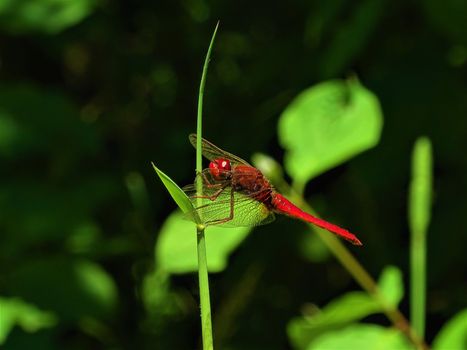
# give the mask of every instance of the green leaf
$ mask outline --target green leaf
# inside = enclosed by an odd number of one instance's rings
[[[415,348],[407,341],[403,334],[396,329],[383,327],[375,325],[363,324],[355,324],[338,331],[329,332],[321,336],[312,342],[307,348],[307,350],[337,350],[339,349],[352,350],[410,350]]]
[[[188,214],[188,213],[192,216],[193,220],[197,223],[202,223],[190,200],[183,190],[171,179],[167,175],[161,171],[152,163],[153,166],[157,174],[165,186],[168,191],[183,213]],[[193,225],[190,226],[193,228]]]
[[[251,158],[253,165],[259,169],[272,183],[274,185],[278,184],[284,181],[284,176],[282,166],[274,159],[268,155],[263,153],[258,153],[253,154]]]
[[[162,270],[171,273],[184,273],[197,271],[198,263],[196,246],[197,242],[196,229],[190,221],[184,220],[181,212],[173,212],[166,220],[160,232],[155,250],[157,267]],[[222,271],[226,267],[229,254],[241,243],[252,229],[248,227],[229,228],[227,229],[216,226],[208,226],[205,231],[208,266],[209,271],[214,272]]]
[[[379,141],[382,125],[382,113],[378,100],[375,95],[361,85],[354,78],[347,81],[332,80],[317,85],[306,90],[293,100],[280,117],[278,128],[280,144],[285,148],[285,165],[288,172],[296,182],[303,186],[307,181],[340,164],[360,153],[376,145]]]
[[[8,298],[0,297],[0,345],[4,343],[8,335],[15,325],[20,325],[26,332],[35,332],[43,328],[47,328],[52,327],[56,324],[57,320],[56,316],[50,312],[43,311],[31,304],[25,302],[17,298]]]
[[[331,252],[327,246],[323,241],[318,235],[311,235],[308,231],[300,237],[300,241],[298,243],[298,249],[302,256],[309,261],[318,263],[319,262],[321,263],[327,261],[331,256]]]
[[[113,316],[118,304],[117,287],[109,274],[98,265],[88,260],[59,258],[49,258],[41,260],[32,260],[14,270],[6,282],[9,294],[15,295],[32,302],[41,308],[53,311],[62,319],[66,321],[76,321],[86,317],[107,318]]]
[[[380,21],[386,10],[386,2],[383,0],[368,0],[364,1],[360,1],[353,6],[352,9],[337,5],[341,12],[346,12],[346,19],[333,29],[333,35],[326,39],[328,41],[324,47],[322,54],[318,56],[319,72],[321,77],[325,78],[334,77],[340,75],[344,69],[348,68],[353,60],[361,54],[374,34],[375,29],[380,23]],[[322,18],[316,18],[317,21],[322,21]]]
[[[100,144],[96,128],[91,124],[84,121],[76,104],[66,95],[62,92],[33,84],[21,83],[0,83],[0,156],[16,157],[26,155],[34,156],[43,155],[51,158],[56,157],[66,157],[77,162],[76,168],[80,162],[76,158],[81,155],[93,154],[99,148]]]
[[[467,349],[467,309],[460,312],[445,324],[434,340],[433,343],[433,350],[448,350]]]
[[[8,113],[4,111],[0,111],[0,155],[10,155],[12,149],[14,145],[18,140],[21,136],[19,127],[13,116]]]
[[[42,32],[40,33],[54,34],[76,24],[85,18],[92,12],[96,4],[96,0],[24,0],[20,1],[12,0],[4,0],[0,5],[0,26],[13,33]]]
[[[332,301],[319,311],[301,318],[297,318],[291,321],[288,326],[288,335],[295,347],[299,349],[304,349],[315,339],[319,336],[332,330],[340,329],[350,323],[358,321],[372,314],[378,313],[383,311],[383,305],[377,300],[365,292],[356,291],[348,293]],[[403,296],[403,285],[401,272],[395,267],[389,266],[384,269],[379,280],[379,288],[384,297],[384,301],[391,306],[397,306]]]
[[[158,270],[154,270],[146,275],[143,281],[141,293],[143,302],[148,315],[153,318],[160,318],[166,316],[173,316],[180,312],[183,305],[176,294],[170,290],[170,275],[164,271]]]
[[[404,293],[404,289],[402,275],[401,271],[397,268],[393,266],[387,266],[383,271],[379,279],[378,286],[381,292],[384,297],[384,301],[391,307],[396,308],[403,297]]]
[[[349,323],[357,321],[369,315],[379,312],[381,308],[380,304],[375,301],[371,296],[364,292],[350,292],[332,301],[321,310],[312,315],[308,315],[303,318],[299,318],[292,320],[289,324],[287,329],[289,337],[297,349],[305,349],[311,341],[320,335],[331,330],[339,329]]]

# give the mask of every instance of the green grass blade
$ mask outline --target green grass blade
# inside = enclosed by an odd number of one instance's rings
[[[411,234],[411,255],[410,259],[411,271],[411,292],[410,296],[411,314],[411,321],[416,332],[423,340],[425,329],[425,313],[426,291],[426,236],[431,214],[432,182],[432,153],[430,139],[423,137],[417,140],[414,147],[412,159],[412,178],[410,186],[409,203],[409,222]]]
[[[217,23],[212,36],[205,59],[200,83],[198,100],[197,121],[197,134],[196,157],[196,170],[198,173],[202,171],[202,155],[201,151],[202,133],[202,121],[203,101],[204,91],[207,73],[208,68],[212,49],[219,25],[219,21]]]
[[[193,217],[191,218],[198,224],[202,223],[190,200],[183,190],[168,176],[159,169],[152,163],[154,169],[159,177],[171,196],[182,211],[182,212],[186,214],[190,213]]]
[[[212,327],[210,301],[209,282],[204,229],[204,225],[198,225],[197,230],[198,273],[199,280],[200,300],[202,330],[203,350],[213,350],[213,345]],[[208,50],[206,55],[200,84],[198,100],[197,123],[196,167],[197,174],[202,171],[202,150],[201,146],[202,136],[202,115],[204,90],[209,62],[212,48],[216,35],[219,24],[218,22],[213,33]],[[202,195],[202,185],[201,178],[197,176],[197,191],[198,195]],[[200,198],[199,205],[201,200]]]

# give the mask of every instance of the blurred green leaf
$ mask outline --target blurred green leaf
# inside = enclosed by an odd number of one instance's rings
[[[302,256],[306,259],[312,262],[324,262],[328,260],[332,256],[330,251],[323,241],[318,235],[312,234],[311,235],[308,229],[302,236],[299,242],[298,248]]]
[[[0,155],[10,156],[38,155],[56,156],[66,154],[66,159],[77,162],[78,156],[91,153],[97,149],[99,145],[96,131],[91,125],[84,122],[80,117],[78,108],[67,96],[60,92],[39,86],[26,84],[10,84],[2,83],[0,87],[0,136],[4,136],[0,140]]]
[[[90,14],[96,6],[96,0],[75,0],[71,1],[67,0],[3,0],[0,4],[0,26],[13,33],[39,32],[50,34],[54,34],[78,23]]]
[[[166,272],[159,270],[154,270],[145,276],[142,287],[142,296],[146,311],[151,317],[161,317],[178,313],[182,309],[182,304],[176,294],[170,290],[170,275]]]
[[[253,154],[251,158],[253,165],[259,169],[273,184],[277,184],[284,181],[284,176],[282,166],[274,159],[268,155],[259,152]]]
[[[93,216],[115,193],[118,189],[114,179],[108,175],[102,176],[93,173],[94,177],[90,178],[83,174],[66,185],[49,184],[45,181],[37,182],[42,174],[38,174],[36,179],[26,179],[19,177],[0,183],[0,229],[2,233],[0,237],[0,255],[20,258],[22,251],[41,244],[55,244],[71,237],[78,228],[95,222]]]
[[[428,22],[440,31],[453,43],[467,45],[467,26],[465,25],[467,12],[467,2],[460,0],[426,0],[419,3],[426,16]]]
[[[306,90],[293,100],[280,117],[278,129],[280,142],[285,150],[285,165],[288,172],[296,182],[302,185],[318,175],[346,161],[356,155],[376,145],[379,140],[382,124],[382,113],[378,100],[375,95],[365,88],[354,78],[347,81],[332,80],[317,85]]]
[[[337,76],[342,73],[342,71],[364,49],[374,33],[375,28],[379,25],[381,17],[385,12],[386,0],[367,0],[356,2],[351,11],[342,4],[339,10],[352,13],[347,15],[348,19],[335,28],[333,28],[335,33],[325,47],[320,58],[319,72],[322,79],[326,79]]]
[[[4,343],[8,335],[15,325],[19,325],[26,331],[32,333],[44,328],[52,327],[56,324],[57,320],[56,316],[50,312],[43,311],[31,304],[25,302],[17,298],[8,298],[0,297],[0,345]]]
[[[305,349],[315,339],[319,336],[332,330],[340,329],[350,323],[358,321],[365,317],[382,311],[383,307],[380,302],[365,292],[356,291],[347,293],[340,297],[333,300],[319,311],[314,312],[313,314],[298,318],[293,319],[288,325],[287,331],[291,341],[297,349]],[[385,301],[396,306],[403,296],[402,276],[400,271],[396,267],[385,267],[379,279],[379,288],[382,294],[386,297]]]
[[[433,350],[448,350],[467,349],[467,309],[464,309],[447,322],[435,338],[432,345]]]
[[[193,217],[193,220],[197,223],[202,223],[190,200],[183,190],[171,179],[164,173],[160,170],[152,163],[154,169],[168,191],[172,197],[184,214],[188,214]]]
[[[20,138],[19,127],[12,116],[8,112],[0,111],[0,155],[11,155],[12,151],[12,145]],[[1,109],[1,103],[0,106]]]
[[[41,308],[53,311],[61,318],[65,320],[78,320],[84,317],[91,317],[104,318],[112,315],[116,311],[118,298],[116,285],[110,275],[98,265],[87,260],[70,260],[63,258],[50,258],[41,260],[31,260],[27,263],[16,268],[9,276],[7,283],[9,293],[15,295],[32,302]]]
[[[385,267],[379,279],[378,284],[379,289],[381,293],[384,297],[386,302],[392,307],[397,307],[399,303],[402,299],[404,294],[404,290],[402,274],[400,270],[393,266]]]
[[[349,323],[359,320],[371,314],[378,313],[381,309],[380,305],[370,296],[364,292],[349,292],[327,304],[321,311],[318,311],[314,314],[292,320],[288,325],[287,329],[289,337],[294,345],[296,349],[305,349],[311,341],[320,335],[331,330],[338,329]]]
[[[410,350],[414,348],[397,329],[380,327],[376,325],[355,324],[338,331],[333,331],[320,336],[307,347],[307,350],[336,350],[340,349],[344,350]]]
[[[183,215],[179,212],[173,212],[166,220],[159,234],[155,249],[156,255],[156,262],[158,269],[171,273],[184,273],[197,271],[198,263],[196,245],[196,229],[192,222],[183,219]],[[227,265],[227,260],[229,255],[244,239],[251,230],[249,227],[242,227],[225,229],[217,226],[208,226],[205,231],[208,268],[210,272],[218,272],[223,270]]]

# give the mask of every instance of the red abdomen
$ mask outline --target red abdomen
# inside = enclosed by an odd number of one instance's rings
[[[271,204],[275,212],[289,216],[310,223],[327,230],[340,236],[349,241],[355,245],[363,245],[356,236],[348,231],[338,226],[316,217],[303,211],[285,198],[285,197],[277,193],[272,194]]]

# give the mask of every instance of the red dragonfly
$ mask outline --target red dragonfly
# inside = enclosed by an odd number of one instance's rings
[[[207,140],[202,139],[202,154],[210,161],[209,168],[203,170],[201,174],[202,188],[202,195],[196,194],[196,184],[183,187],[192,201],[198,213],[206,225],[220,225],[225,227],[254,226],[266,224],[274,220],[275,213],[284,215],[310,223],[336,234],[356,245],[363,245],[355,235],[344,229],[303,211],[288,200],[274,189],[266,177],[257,169],[244,160],[219,148]],[[189,139],[193,146],[196,147],[197,134],[190,134]]]

